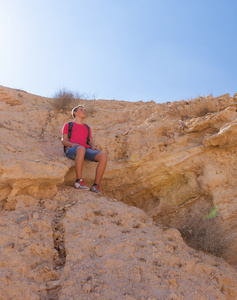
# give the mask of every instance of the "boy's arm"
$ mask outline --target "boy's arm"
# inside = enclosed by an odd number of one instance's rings
[[[95,147],[94,142],[92,136],[89,141],[89,146],[90,146],[92,150],[99,150]]]
[[[75,147],[79,145],[80,144],[75,143],[71,143],[68,139],[68,135],[67,134],[63,134],[62,139],[61,140],[63,145],[67,147]]]

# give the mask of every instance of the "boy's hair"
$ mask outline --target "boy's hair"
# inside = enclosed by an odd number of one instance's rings
[[[73,118],[75,118],[74,112],[78,110],[77,109],[80,107],[84,107],[83,108],[85,107],[83,105],[79,105],[73,108],[71,113]]]

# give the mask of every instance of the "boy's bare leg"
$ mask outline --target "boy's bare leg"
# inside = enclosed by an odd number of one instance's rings
[[[106,166],[107,162],[107,155],[104,153],[98,153],[95,157],[95,161],[99,162],[98,163],[96,170],[95,179],[95,183],[99,185],[103,176]]]
[[[82,178],[82,170],[84,161],[85,151],[85,147],[79,146],[76,150],[75,166],[76,172],[76,176],[77,178],[75,179],[79,179]]]

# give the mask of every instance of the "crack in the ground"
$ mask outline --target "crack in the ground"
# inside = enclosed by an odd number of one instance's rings
[[[52,224],[53,234],[54,248],[56,251],[56,253],[54,257],[54,268],[57,273],[58,273],[60,279],[60,274],[65,264],[66,260],[65,240],[64,237],[65,230],[63,224],[63,220],[65,216],[66,212],[75,202],[70,203],[70,202],[63,205],[62,204],[56,208],[55,213]],[[50,300],[55,300],[59,299],[60,292],[62,288],[62,286],[59,279],[55,281],[47,283],[47,293],[48,295],[47,299]]]
[[[57,252],[57,257],[56,255],[54,259],[55,269],[57,270],[63,268],[64,264],[65,266],[66,254],[65,248],[64,233],[64,229],[62,221],[65,215],[66,211],[64,207],[60,207],[56,209],[55,219],[54,217],[53,222],[53,232],[54,248],[55,248]]]

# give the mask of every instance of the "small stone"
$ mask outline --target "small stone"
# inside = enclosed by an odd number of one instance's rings
[[[90,283],[85,283],[83,286],[83,291],[89,293],[93,292],[92,291],[92,287]]]
[[[11,146],[9,145],[5,147],[10,151],[13,152],[17,151]]]
[[[65,248],[63,246],[59,245],[59,248],[60,252],[64,252],[65,250]]]
[[[32,215],[33,219],[38,219],[39,218],[39,214],[40,213],[37,212],[33,213],[33,217]]]
[[[52,270],[51,267],[47,266],[44,266],[44,270],[47,272]]]
[[[60,237],[60,233],[61,232],[57,231],[53,233],[53,237],[56,239]]]
[[[55,280],[57,281],[49,281],[46,283],[47,287],[47,290],[53,289],[57,287],[60,287],[62,285],[60,283],[62,282],[59,280]]]
[[[12,250],[15,246],[15,244],[16,243],[12,242],[8,244],[7,247],[8,248],[12,248]]]
[[[170,294],[168,299],[173,300],[179,299],[178,298],[178,296],[174,293],[172,293]]]
[[[16,221],[17,224],[18,222],[18,224],[26,220],[29,220],[29,217],[27,216],[21,216],[23,217],[19,217]]]

